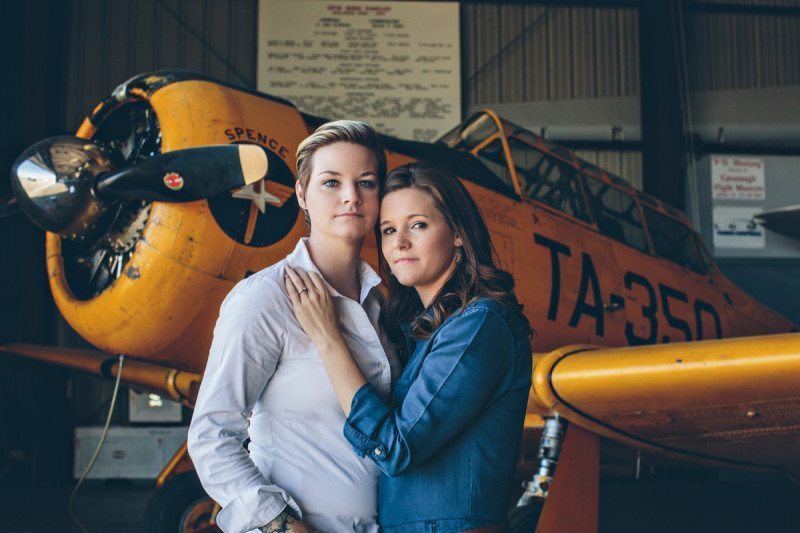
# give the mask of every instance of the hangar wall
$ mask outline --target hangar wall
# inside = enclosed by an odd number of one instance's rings
[[[638,12],[635,8],[565,7],[510,4],[503,5],[469,3],[462,7],[463,104],[465,109],[489,104],[531,101],[624,97],[639,95],[640,68],[638,48],[639,23]],[[686,5],[684,15],[688,82],[691,91],[707,91],[800,85],[800,16],[757,15],[699,12]],[[642,184],[641,151],[583,150],[578,155],[619,175],[638,187]],[[800,1],[716,0],[717,4],[740,4],[750,6],[800,6]]]
[[[464,108],[489,102],[510,102],[621,96],[633,96],[639,93],[638,14],[634,8],[577,7],[467,2],[461,7]],[[67,122],[76,126],[88,110],[115,86],[135,73],[161,68],[178,67],[196,70],[234,83],[255,87],[256,64],[257,0],[83,0],[72,5]],[[693,12],[690,8],[686,13],[686,38],[690,87],[694,90],[716,90],[800,85],[800,17]],[[800,0],[761,1],[739,0],[739,4],[800,6]]]
[[[18,3],[6,20],[25,20],[25,24],[6,34],[18,85],[6,119],[20,128],[9,128],[8,163],[27,145],[44,136],[75,130],[93,106],[117,85],[136,73],[164,68],[190,68],[232,83],[256,87],[257,0],[63,0],[56,11],[47,0]],[[537,101],[639,95],[638,19],[636,9],[531,5],[521,2],[504,4],[464,2],[461,7],[464,108],[488,102]],[[0,478],[33,479],[60,475],[57,465],[69,464],[62,455],[68,454],[71,425],[100,421],[112,384],[73,372],[71,393],[64,384],[66,371],[16,359],[2,362],[4,418],[15,431],[0,443],[0,456],[19,455]],[[688,77],[693,90],[715,90],[800,85],[800,17],[687,12]],[[26,294],[22,309],[5,310],[2,335],[3,341],[53,342],[53,308],[46,289],[41,231],[19,218],[3,225],[5,234],[15,236],[3,270]],[[637,152],[581,152],[582,156],[636,182],[641,183],[641,155]],[[800,0],[717,0],[729,3],[800,7]],[[80,342],[62,322],[58,338],[64,345]],[[796,265],[786,265],[781,278],[795,278]],[[774,271],[769,264],[758,271],[757,279]],[[11,287],[5,287],[8,301],[19,301]],[[17,397],[27,397],[23,407],[17,409]],[[39,438],[43,427],[48,428],[48,440]],[[753,266],[741,264],[742,271]]]
[[[490,102],[510,102],[638,95],[639,86],[637,10],[623,9],[518,5],[466,4],[462,8],[462,42],[464,107]]]
[[[515,3],[464,2],[461,7],[462,45],[462,97],[464,109],[491,103],[635,96],[639,94],[638,12],[635,8],[577,7]],[[67,124],[77,126],[95,103],[132,74],[150,70],[179,67],[196,70],[233,83],[255,87],[258,0],[85,0],[73,4],[67,97]],[[692,91],[774,87],[800,84],[800,16],[757,15],[699,12],[685,5],[688,82]],[[641,153],[637,151],[583,150],[578,154],[641,187]],[[718,3],[771,6],[800,6],[800,0],[738,0]]]
[[[508,102],[624,96],[633,96],[639,93],[638,12],[635,8],[563,7],[507,4],[503,5],[469,3],[462,6],[464,107],[489,102]],[[773,87],[800,84],[800,17],[695,12],[688,5],[685,9],[689,85],[693,91]],[[800,1],[716,0],[728,4],[800,6]]]
[[[688,17],[686,33],[689,56],[689,77],[691,89],[697,91],[754,88],[775,87],[800,84],[800,16],[779,16],[712,13],[693,13]],[[800,7],[798,0],[774,0],[768,1],[746,0],[715,0],[711,3],[723,3],[759,6]]]
[[[71,18],[71,38],[69,55],[70,73],[67,90],[67,123],[76,128],[92,108],[119,84],[138,73],[168,68],[191,69],[236,84],[254,88],[256,84],[257,16],[257,0],[83,0],[74,3]]]
[[[462,63],[462,106],[465,110],[487,104],[622,97],[637,98],[640,90],[639,13],[635,7],[611,7],[559,6],[552,3],[463,1],[461,7]],[[256,87],[257,0],[83,0],[72,3],[68,55],[69,72],[66,90],[66,122],[68,129],[75,129],[89,110],[118,84],[137,73],[164,68],[190,68],[235,84]],[[685,38],[688,82],[691,91],[754,89],[800,85],[800,0],[716,0],[702,2],[703,10],[684,1]],[[637,149],[615,150],[578,150],[578,155],[642,187],[642,155]],[[760,11],[732,13],[714,12],[713,5],[738,5]],[[794,13],[780,12],[780,8],[795,9]]]

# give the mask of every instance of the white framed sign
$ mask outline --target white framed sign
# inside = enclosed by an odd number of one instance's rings
[[[713,199],[762,200],[766,199],[764,160],[760,158],[720,155],[711,155],[711,162],[712,190]]]
[[[454,2],[283,0],[259,0],[258,91],[289,99],[302,111],[331,119],[349,118],[367,121],[382,133],[413,140],[431,141],[457,125],[461,119],[459,4]]]

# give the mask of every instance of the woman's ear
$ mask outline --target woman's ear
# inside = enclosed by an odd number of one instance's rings
[[[306,204],[305,197],[305,193],[303,189],[299,180],[297,180],[295,184],[295,191],[297,196],[298,204],[301,209],[307,209]]]
[[[460,236],[456,236],[454,243],[455,247],[459,247],[463,246],[463,242]]]

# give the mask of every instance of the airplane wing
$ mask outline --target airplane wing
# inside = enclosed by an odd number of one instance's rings
[[[549,353],[534,363],[532,401],[563,416],[573,423],[600,435],[640,448],[677,458],[727,466],[800,472],[800,333],[621,348],[600,348],[588,346],[567,347]]]
[[[800,205],[794,205],[763,212],[756,215],[753,217],[766,228],[770,230],[785,236],[796,239],[800,239]]]
[[[202,375],[194,373],[146,362],[132,358],[127,358],[123,361],[121,382],[130,385],[161,393],[192,408],[196,399]],[[75,349],[27,344],[0,345],[0,354],[18,356],[74,369],[99,376],[116,379],[119,369],[119,356],[100,351]]]

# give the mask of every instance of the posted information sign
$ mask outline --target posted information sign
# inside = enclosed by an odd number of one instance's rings
[[[331,119],[349,118],[367,121],[382,133],[419,141],[431,141],[457,125],[461,119],[459,20],[459,4],[455,2],[389,2],[369,1],[335,2],[320,0],[259,0],[258,90],[288,99],[302,111]]]
[[[766,195],[765,181],[764,160],[759,158],[754,158],[719,155],[711,156],[712,193],[714,199],[764,200]]]

